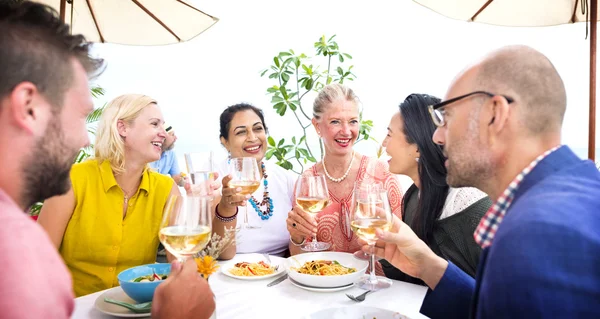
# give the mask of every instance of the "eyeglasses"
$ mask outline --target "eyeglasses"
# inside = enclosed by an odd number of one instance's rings
[[[477,94],[484,94],[489,97],[493,97],[497,95],[495,94],[484,91],[476,91],[470,93],[453,98],[434,105],[430,105],[428,108],[431,116],[434,123],[437,127],[442,127],[446,125],[445,118],[445,113],[443,109],[446,106],[450,104],[460,100],[471,96]],[[499,95],[506,99],[509,104],[515,101],[511,98],[504,95]]]

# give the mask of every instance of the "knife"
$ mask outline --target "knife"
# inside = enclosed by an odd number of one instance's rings
[[[280,283],[286,279],[287,279],[288,276],[287,272],[286,274],[278,278],[272,282],[268,284],[267,283],[267,287],[271,287]]]

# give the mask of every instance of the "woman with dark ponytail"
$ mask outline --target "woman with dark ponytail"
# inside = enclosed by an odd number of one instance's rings
[[[423,94],[411,94],[399,105],[399,111],[392,118],[388,128],[388,134],[383,144],[389,157],[390,172],[409,176],[414,182],[404,195],[402,206],[403,221],[412,228],[414,232],[440,256],[451,261],[473,277],[475,273],[481,249],[474,240],[473,233],[483,215],[491,205],[490,199],[482,192],[474,188],[450,188],[446,182],[445,158],[442,147],[434,143],[432,139],[435,127],[428,112],[428,105],[439,103],[441,99]],[[417,279],[409,276],[382,260],[382,264],[386,277],[416,283],[422,283]]]

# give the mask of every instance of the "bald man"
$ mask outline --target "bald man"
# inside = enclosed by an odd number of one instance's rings
[[[433,318],[600,318],[600,174],[592,161],[581,160],[566,146],[561,146],[561,128],[566,106],[566,94],[562,80],[551,62],[540,52],[526,46],[509,46],[494,52],[458,75],[449,88],[445,101],[430,107],[432,118],[437,127],[432,140],[444,147],[448,172],[447,181],[451,187],[477,187],[498,200],[484,216],[473,235],[483,249],[476,279],[471,278],[456,266],[437,256],[402,221],[396,220],[392,231],[380,233],[376,253],[407,274],[421,279],[430,287],[421,309],[422,313]]]

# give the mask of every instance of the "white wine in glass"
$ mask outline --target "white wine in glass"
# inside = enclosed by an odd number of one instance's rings
[[[296,202],[304,211],[313,215],[313,216],[324,209],[328,205],[329,199],[320,197],[297,197]]]
[[[304,211],[312,215],[316,220],[316,215],[326,207],[329,203],[329,195],[327,185],[324,176],[318,175],[316,176],[300,176],[297,182],[296,189],[296,202],[302,209]],[[301,249],[305,251],[321,251],[329,249],[332,245],[329,243],[317,241],[317,234],[314,234],[312,241],[301,246]]]
[[[234,158],[230,159],[230,173],[232,177],[228,185],[228,186],[232,188],[241,187],[241,195],[251,195],[259,188],[262,177],[261,173],[258,167],[256,159],[251,157],[242,157],[240,158]],[[249,224],[248,209],[249,203],[246,201],[244,221],[244,228],[249,229],[260,229],[260,226],[252,225]]]
[[[371,265],[370,274],[363,277],[357,284],[361,288],[374,291],[387,288],[391,286],[391,280],[383,277],[377,277],[375,274],[375,262],[374,247],[377,240],[376,233],[377,229],[384,231],[388,231],[391,227],[393,221],[393,217],[386,190],[379,183],[358,185],[355,189],[354,196],[356,203],[354,212],[351,223],[351,228],[357,236],[367,242],[371,249]]]
[[[211,199],[204,196],[189,196],[173,195],[168,199],[164,209],[163,218],[160,226],[159,235],[159,239],[168,252],[183,262],[186,258],[195,256],[199,252],[204,249],[210,240],[212,232],[212,222]]]

